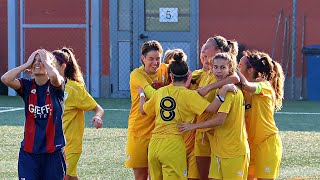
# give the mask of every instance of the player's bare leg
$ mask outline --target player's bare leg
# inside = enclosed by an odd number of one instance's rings
[[[76,176],[72,176],[66,175],[66,180],[78,180],[78,177]]]
[[[200,156],[196,156],[196,160],[198,169],[200,176],[200,180],[208,180],[209,170],[211,161],[211,157]]]
[[[136,180],[147,180],[148,178],[148,168],[133,168],[135,179]]]

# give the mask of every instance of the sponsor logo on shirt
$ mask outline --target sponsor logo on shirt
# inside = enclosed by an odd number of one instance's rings
[[[239,176],[243,176],[243,172],[242,171],[238,171],[237,175]]]
[[[45,105],[40,107],[40,106],[35,105],[33,104],[29,104],[29,107],[28,108],[29,112],[34,113],[34,118],[47,118],[49,114],[50,113],[53,111],[50,109],[50,105],[48,104]]]
[[[31,92],[31,93],[35,94],[36,93],[36,89],[32,89]]]
[[[247,110],[251,109],[251,104],[246,104],[245,106],[245,110]]]
[[[270,173],[271,169],[270,171],[270,167],[266,167],[265,170],[265,172]]]

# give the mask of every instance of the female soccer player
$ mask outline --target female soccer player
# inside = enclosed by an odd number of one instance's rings
[[[169,61],[172,57],[173,52],[171,51],[173,50],[167,50],[165,53],[163,61],[163,63],[160,63],[160,64],[159,68],[157,72],[159,81],[157,80],[153,81],[152,86],[154,89],[158,89],[162,87],[170,84],[171,82],[171,80],[169,76],[168,69]]]
[[[197,91],[203,96],[211,103],[215,97],[216,91],[215,93],[214,89],[219,88],[226,84],[232,83],[235,84],[239,82],[239,77],[236,75],[231,75],[224,79],[220,81],[216,81],[216,77],[212,71],[213,66],[212,63],[212,59],[217,53],[224,52],[228,52],[234,56],[238,55],[238,45],[236,41],[231,41],[221,36],[215,36],[208,39],[205,44],[202,51],[204,62],[203,64],[207,64],[208,70],[203,72],[200,77],[199,88]],[[198,176],[194,176],[195,179],[207,180],[209,171],[211,153],[209,137],[207,136],[213,136],[213,131],[211,127],[207,129],[197,129],[195,139],[195,153],[199,174]],[[196,116],[196,122],[202,122],[211,118],[214,115],[211,113],[204,113],[200,116]]]
[[[282,153],[282,145],[278,129],[276,126],[274,118],[274,112],[281,109],[284,90],[284,75],[280,64],[270,58],[268,54],[256,51],[245,51],[243,56],[240,61],[239,68],[240,72],[238,72],[245,91],[246,111],[246,124],[248,135],[248,140],[250,147],[251,156],[249,168],[249,179],[257,178],[260,179],[274,179],[278,177]]]
[[[174,179],[178,180],[187,179],[187,170],[186,147],[181,132],[180,133],[176,125],[183,122],[190,122],[194,120],[196,114],[200,115],[204,112],[216,112],[216,111],[221,103],[219,100],[214,100],[211,104],[202,97],[195,91],[186,88],[186,81],[191,78],[186,61],[186,57],[184,53],[181,49],[176,49],[172,60],[170,61],[169,70],[173,83],[156,91],[149,101],[145,102],[142,88],[140,91],[140,111],[150,116],[156,116],[155,128],[152,132],[152,138],[151,138],[148,150],[148,158],[150,174],[152,180],[169,179]],[[220,93],[223,98],[228,90],[233,90],[235,89],[226,86]]]
[[[225,97],[225,98],[220,95],[221,92],[217,92],[214,100],[219,99],[222,103],[216,116],[204,122],[194,124],[186,123],[179,125],[180,130],[183,132],[196,129],[214,127],[214,134],[210,137],[211,153],[211,162],[209,174],[209,179],[240,179],[242,180],[247,178],[247,174],[249,161],[249,150],[244,121],[244,101],[242,92],[240,90],[235,94],[228,92]],[[234,73],[236,66],[236,60],[227,53],[218,53],[213,60],[213,72],[217,81],[223,80]]]
[[[84,111],[93,111],[95,114],[91,120],[93,124],[97,129],[103,126],[102,118],[104,114],[104,110],[100,106],[85,89],[85,85],[82,73],[73,52],[68,48],[63,48],[60,50],[56,50],[52,52],[57,61],[56,67],[59,72],[64,78],[66,82],[65,93],[65,102],[63,118],[63,128],[66,139],[66,144],[65,149],[67,166],[66,177],[67,180],[77,180],[77,165],[81,155],[82,150],[82,146],[84,131],[85,122]]]
[[[136,180],[147,180],[148,176],[148,162],[147,151],[149,143],[151,136],[151,132],[154,127],[154,116],[146,116],[141,114],[139,110],[139,97],[138,86],[143,88],[145,94],[148,99],[153,95],[156,90],[152,86],[153,80],[162,81],[158,78],[162,76],[157,74],[159,67],[161,58],[163,51],[162,47],[158,41],[151,40],[153,41],[148,41],[143,44],[141,50],[141,56],[142,66],[132,71],[130,75],[130,85],[131,103],[132,103],[128,121],[128,136],[126,150],[127,159],[125,163],[126,167],[133,168],[134,174]]]
[[[62,128],[62,118],[64,98],[64,79],[54,67],[52,54],[43,49],[34,51],[28,59],[26,63],[8,71],[1,77],[1,81],[9,87],[14,89],[23,98],[25,105],[25,115],[24,138],[21,143],[18,165],[18,173],[19,179],[33,179],[64,180],[65,172],[66,167],[64,157],[63,147],[65,146],[65,140]],[[25,70],[29,70],[32,74],[33,79],[17,78],[18,75]]]

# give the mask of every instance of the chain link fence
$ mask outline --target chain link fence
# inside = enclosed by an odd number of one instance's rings
[[[180,48],[184,50],[188,57],[188,63],[192,69],[196,69],[198,66],[197,55],[198,47],[197,9],[198,5],[197,1],[183,0],[164,1],[148,0],[143,1],[121,0],[116,1],[110,1],[110,7],[118,7],[111,9],[111,17],[118,17],[116,18],[110,18],[111,34],[117,34],[117,37],[111,36],[111,81],[112,88],[111,97],[130,97],[129,80],[130,72],[134,69],[142,65],[140,59],[140,49],[142,44],[149,40],[156,40],[160,42],[163,47],[164,52],[169,49]]]

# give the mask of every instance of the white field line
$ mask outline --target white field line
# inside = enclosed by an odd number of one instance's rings
[[[9,112],[21,110],[25,109],[23,108],[14,108],[12,109],[0,110],[0,113]]]
[[[320,115],[320,113],[308,112],[276,112],[276,114],[294,115]],[[0,110],[0,113],[4,112],[8,112],[22,110],[25,108],[19,107],[0,107],[0,109],[6,109],[4,110]],[[107,108],[103,110],[108,111],[121,111],[126,112],[131,110],[129,109],[109,109]]]
[[[130,109],[105,109],[103,110],[110,111],[130,111]]]
[[[316,113],[306,112],[276,112],[276,114],[280,114],[295,115],[320,115],[320,113]]]
[[[0,112],[16,111],[18,110],[25,109],[22,107],[0,107],[0,109],[6,109],[4,110],[0,110]],[[110,111],[130,111],[130,109],[105,109],[103,110]]]

